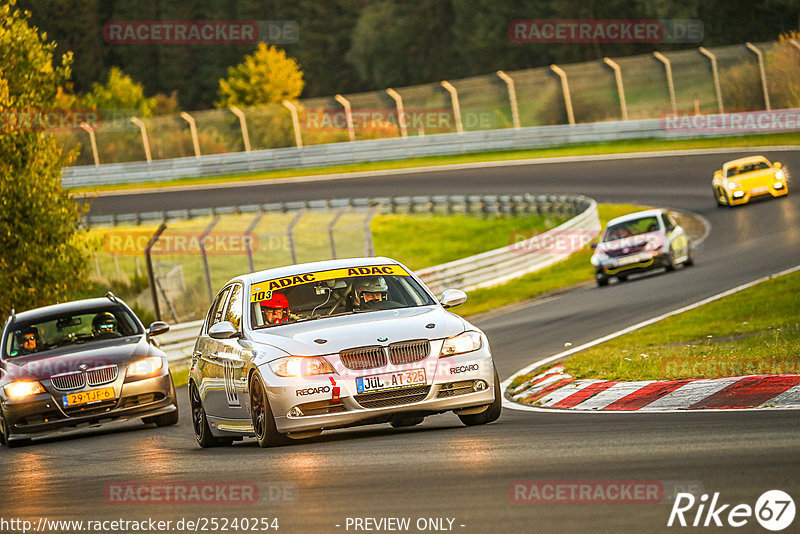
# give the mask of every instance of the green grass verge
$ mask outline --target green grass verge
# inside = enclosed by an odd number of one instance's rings
[[[595,155],[636,152],[778,145],[800,145],[800,137],[792,133],[681,140],[642,139],[599,143],[579,144],[561,147],[515,151],[483,152],[460,155],[426,157],[370,163],[358,163],[306,169],[291,169],[252,173],[243,173],[226,175],[209,178],[183,178],[167,182],[152,182],[69,189],[74,193],[91,193],[97,191],[105,191],[164,187],[171,186],[214,184],[235,181],[246,181],[328,174],[387,170],[427,166],[537,158]]]
[[[527,236],[554,228],[567,220],[569,216],[547,215],[525,215],[503,218],[481,218],[465,215],[382,215],[373,219],[371,226],[376,252],[378,256],[387,256],[400,261],[413,270],[417,270],[464,258],[507,245],[515,232],[522,232]]]
[[[630,381],[641,380],[670,380],[690,378],[714,378],[755,374],[779,374],[800,372],[800,287],[800,272],[771,279],[719,300],[669,318],[576,354],[565,362],[565,371],[577,378]],[[514,386],[547,368],[542,368],[516,380]]]
[[[591,249],[587,246],[570,256],[565,260],[543,270],[526,275],[496,287],[475,290],[469,293],[467,303],[453,310],[460,315],[466,316],[490,311],[550,292],[594,279],[594,269],[590,263]],[[645,209],[646,207],[630,205],[613,205],[599,204],[598,209],[600,222],[603,227],[613,218]]]

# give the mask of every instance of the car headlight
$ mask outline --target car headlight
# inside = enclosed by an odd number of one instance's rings
[[[43,386],[38,381],[16,381],[9,384],[4,387],[5,392],[9,399],[15,400],[46,392]]]
[[[277,375],[283,377],[292,377],[311,376],[327,374],[331,374],[335,372],[332,366],[323,357],[303,357],[291,356],[278,359],[269,364],[272,371]]]
[[[775,179],[779,180],[783,180],[785,176],[783,170],[779,170],[774,174]]]
[[[456,336],[445,339],[440,353],[440,357],[446,357],[459,354],[475,351],[481,348],[482,344],[481,334],[473,331],[468,331]]]
[[[732,190],[737,189],[740,187],[737,183],[728,182],[728,189]]]
[[[660,249],[661,248],[661,244],[658,240],[652,239],[651,238],[646,244],[644,248],[645,251],[656,251]]]
[[[154,374],[162,368],[163,364],[162,358],[157,356],[151,356],[133,363],[128,366],[127,373],[127,377],[139,377]]]

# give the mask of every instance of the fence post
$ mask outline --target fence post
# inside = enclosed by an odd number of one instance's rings
[[[155,319],[157,320],[161,320],[161,316],[156,286],[157,282],[152,264],[151,251],[152,247],[156,244],[162,233],[166,230],[167,226],[166,222],[164,220],[150,239],[144,250],[145,261],[150,284],[151,296],[153,302]]]
[[[296,146],[300,149],[303,145],[299,120],[298,110],[296,105],[288,100],[284,100],[283,104],[291,113],[295,137]]]
[[[506,83],[508,91],[512,115],[512,119],[515,129],[519,129],[520,125],[516,94],[514,82],[512,78],[502,70],[498,70],[497,75]]]
[[[402,98],[400,94],[392,88],[389,88],[385,90],[389,96],[395,101],[398,115],[398,121],[399,129],[401,137],[406,138],[408,137],[407,126],[405,118],[404,107]]]
[[[331,249],[331,255],[332,259],[337,259],[336,247],[335,240],[335,233],[334,228],[341,216],[344,214],[345,210],[343,209],[338,212],[331,221],[328,226],[328,231],[329,241]]]
[[[290,247],[290,251],[293,265],[298,263],[294,238],[294,229],[299,222],[304,213],[303,209],[297,213],[297,214],[292,220],[289,225],[287,229],[287,233]]]
[[[567,115],[569,124],[574,126],[575,122],[572,103],[566,72],[555,64],[551,65],[551,69],[560,77]]]
[[[96,141],[95,133],[93,128],[83,121],[79,126],[82,129],[87,132],[90,138],[90,142],[92,150],[94,163],[96,167],[100,165],[99,158]]]
[[[194,152],[196,157],[200,157],[201,155],[198,136],[195,119],[191,115],[184,111],[179,114],[189,125],[192,138]]]
[[[672,72],[670,60],[665,56],[656,50],[653,54],[658,60],[662,62],[665,66],[666,73],[672,111],[674,117],[678,117],[675,92]]]
[[[457,90],[451,83],[445,80],[441,82],[442,87],[446,89],[450,93],[453,111],[455,119],[456,132],[459,134],[463,134],[463,128],[460,110],[460,107]]]
[[[622,76],[621,69],[619,65],[614,61],[607,57],[604,57],[604,62],[614,70],[616,83],[619,96],[622,120],[628,120],[628,116],[626,100]]]
[[[247,128],[246,117],[242,110],[235,106],[229,107],[230,111],[234,113],[238,117],[240,124],[242,135],[244,147],[246,152],[250,152],[251,148],[248,130]]]
[[[207,289],[209,297],[209,304],[213,301],[214,295],[213,287],[211,281],[211,277],[205,245],[205,240],[219,221],[221,217],[216,216],[210,223],[203,232],[200,237],[199,244],[200,247]]]
[[[251,222],[247,228],[245,232],[245,245],[248,258],[248,263],[250,272],[254,272],[255,268],[252,248],[251,243],[252,238],[252,234],[255,229],[260,222],[264,215],[262,211]]]
[[[147,162],[150,163],[152,160],[148,137],[145,124],[142,120],[137,117],[133,116],[130,120],[140,129],[142,140],[143,145]]]
[[[371,229],[371,222],[378,213],[378,206],[373,204],[368,211],[363,224],[364,232],[364,256],[369,257],[374,257],[375,253],[374,244]]]
[[[758,59],[761,81],[764,98],[766,109],[766,111],[770,111],[771,108],[767,84],[766,74],[763,57],[763,53],[759,49],[749,42],[747,42],[746,45],[748,49],[755,53]]]
[[[720,114],[724,113],[723,99],[722,98],[720,80],[717,65],[716,56],[703,47],[699,47],[699,52],[711,60],[712,74],[714,80],[716,96],[718,104],[718,109]]]
[[[347,127],[349,139],[351,141],[355,141],[355,137],[353,121],[350,102],[344,97],[340,94],[336,94],[334,98],[339,103],[343,106],[345,113]]]

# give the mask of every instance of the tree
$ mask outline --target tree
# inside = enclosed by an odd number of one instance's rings
[[[304,86],[303,73],[295,60],[286,56],[285,52],[274,47],[261,43],[253,54],[246,56],[243,62],[228,69],[228,78],[219,80],[219,99],[216,105],[221,108],[232,106],[248,106],[280,103],[284,100],[297,100]]]
[[[118,67],[112,67],[108,75],[108,79],[104,84],[94,83],[91,92],[85,96],[84,103],[87,107],[97,109],[126,109],[131,110],[142,119],[151,116],[157,102],[155,98],[145,98],[143,86],[125,74]]]
[[[80,208],[61,187],[61,168],[68,160],[51,137],[42,136],[40,131],[16,121],[22,114],[53,109],[59,85],[69,78],[71,55],[65,55],[54,63],[55,43],[47,43],[46,36],[28,25],[29,14],[17,9],[15,0],[0,5],[0,115],[4,120],[0,124],[0,196],[3,205],[0,211],[0,313],[5,315],[13,308],[24,310],[68,299],[77,286],[86,264],[86,257],[80,244]]]

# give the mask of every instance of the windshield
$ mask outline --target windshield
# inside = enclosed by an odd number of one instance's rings
[[[267,280],[252,285],[250,303],[251,325],[256,329],[346,314],[431,305],[435,303],[419,284],[402,267],[395,265],[347,268],[305,273],[277,279]]]
[[[768,169],[771,167],[765,162],[755,162],[737,166],[730,167],[727,171],[727,177],[731,177],[751,172],[761,170]]]
[[[108,306],[87,310],[82,310],[70,313],[55,314],[32,321],[23,321],[15,322],[4,345],[6,357],[22,356],[46,351],[66,346],[91,343],[103,340],[124,337],[143,333],[136,321],[126,309],[119,306]]]
[[[609,226],[606,231],[603,238],[603,242],[609,242],[650,232],[658,231],[660,227],[656,216],[649,216],[638,219],[622,222]]]

